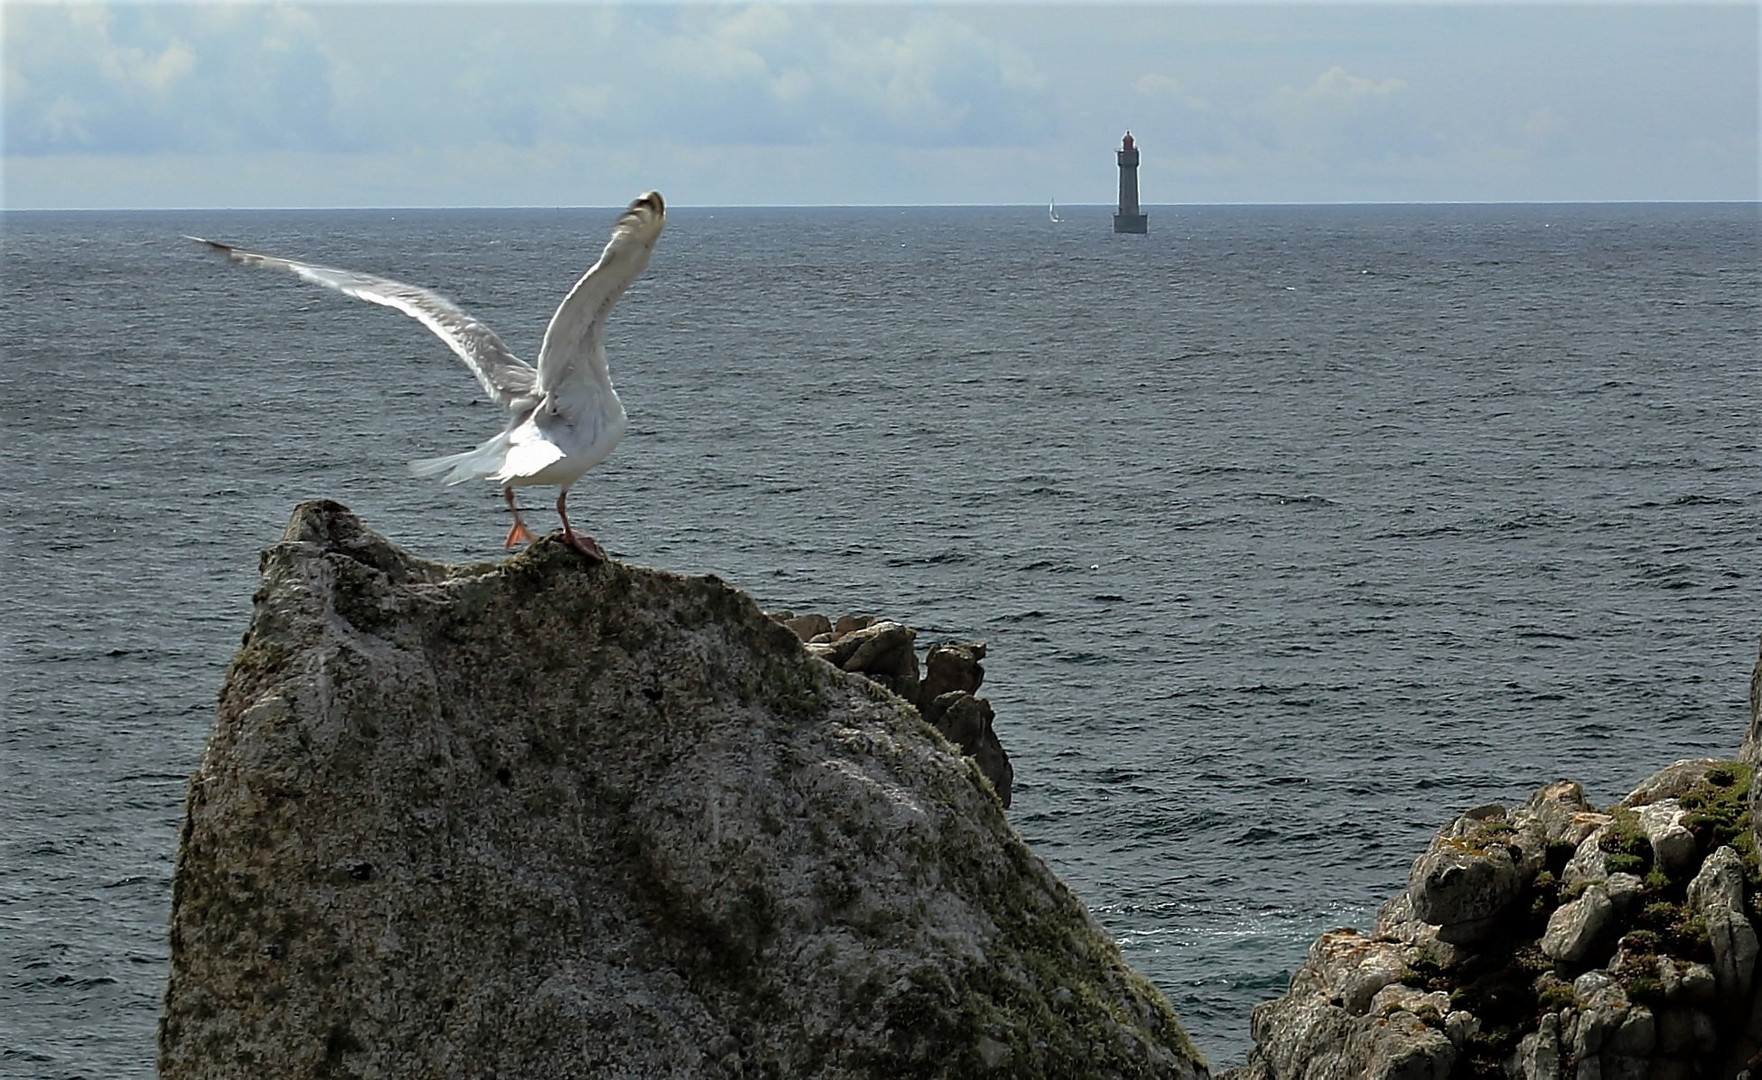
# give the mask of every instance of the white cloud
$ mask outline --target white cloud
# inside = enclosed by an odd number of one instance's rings
[[[8,200],[62,200],[57,169],[95,192],[109,176],[119,199],[186,200],[230,174],[223,201],[462,201],[503,202],[578,203],[590,186],[631,178],[677,176],[704,200],[774,198],[849,201],[861,190],[884,202],[985,201],[1057,191],[1061,202],[1110,197],[1113,142],[1129,127],[1146,147],[1146,197],[1207,201],[1446,197],[1665,197],[1755,197],[1757,13],[1734,6],[1596,7],[1589,5],[1195,5],[422,3],[8,4],[4,24],[4,127]]]
[[[1295,92],[1296,96],[1311,100],[1352,101],[1363,99],[1387,98],[1405,88],[1408,84],[1401,79],[1392,77],[1379,80],[1353,75],[1337,65],[1323,72],[1312,85],[1301,91]]]

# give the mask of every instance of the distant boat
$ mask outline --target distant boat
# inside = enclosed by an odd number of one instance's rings
[[[1049,201],[1048,213],[1050,222],[1057,223],[1063,221],[1057,210],[1056,203],[1056,199]]]

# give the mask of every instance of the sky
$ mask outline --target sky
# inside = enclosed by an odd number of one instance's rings
[[[0,8],[4,69],[0,204],[9,209],[226,207],[617,206],[651,187],[679,206],[1112,204],[1117,176],[1113,151],[1128,128],[1141,148],[1144,204],[1757,200],[1759,6],[1755,3],[1001,3],[201,3],[54,3],[8,0]]]

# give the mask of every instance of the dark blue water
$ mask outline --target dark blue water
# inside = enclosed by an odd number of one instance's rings
[[[574,489],[570,509],[621,559],[722,575],[773,607],[900,616],[933,638],[979,636],[992,644],[987,687],[1019,777],[1012,819],[1162,989],[1215,1063],[1242,1057],[1250,1006],[1279,992],[1313,936],[1337,924],[1367,925],[1433,829],[1457,811],[1570,776],[1607,802],[1674,758],[1735,752],[1762,618],[1762,267],[1755,205],[1153,209],[1149,237],[1110,236],[1106,209],[1027,209],[675,210],[650,268],[615,314],[608,349],[633,426],[615,457]],[[613,211],[6,214],[3,323],[4,629],[0,810],[0,1075],[147,1077],[167,953],[163,934],[183,788],[203,749],[225,664],[247,622],[257,558],[301,498],[336,497],[411,550],[443,559],[491,557],[506,527],[493,488],[445,488],[409,478],[404,462],[473,446],[497,424],[463,367],[411,320],[294,282],[221,264],[177,238],[189,232],[441,287],[532,359],[549,311],[603,242]],[[532,522],[551,527],[542,492]]]

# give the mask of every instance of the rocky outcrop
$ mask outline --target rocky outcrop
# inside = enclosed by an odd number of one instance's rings
[[[1407,889],[1382,907],[1374,931],[1336,930],[1318,940],[1283,997],[1254,1009],[1254,1047],[1245,1066],[1223,1074],[1241,1080],[1507,1076],[1521,1080],[1732,1077],[1756,1066],[1762,1045],[1762,998],[1757,989],[1756,834],[1749,824],[1752,768],[1748,761],[1695,760],[1663,769],[1605,812],[1590,806],[1578,784],[1560,782],[1542,789],[1518,807],[1483,806],[1442,828],[1413,866]]]
[[[974,761],[1007,809],[1011,802],[1014,769],[994,730],[995,713],[987,700],[976,696],[985,674],[981,663],[987,651],[984,642],[942,642],[931,647],[920,669],[915,648],[916,631],[902,623],[863,616],[844,616],[834,622],[823,614],[770,613],[772,618],[793,630],[813,654],[846,671],[863,675],[917,707],[924,719]]]
[[[823,660],[723,582],[587,560],[550,538],[499,565],[443,566],[400,552],[332,502],[298,507],[282,542],[264,552],[251,627],[229,671],[212,739],[190,787],[174,882],[170,973],[160,1031],[160,1075],[168,1079],[307,1077],[1205,1077],[1206,1069],[1163,997],[1124,965],[1112,941],[1006,823],[992,785],[892,693]],[[854,648],[893,655],[878,632]]]
[[[1749,689],[1750,722],[1740,754],[1741,759],[1752,768],[1753,772],[1762,771],[1762,642],[1759,642],[1757,660],[1753,668]],[[1762,784],[1753,786],[1751,794],[1751,829],[1758,837],[1762,837]]]

